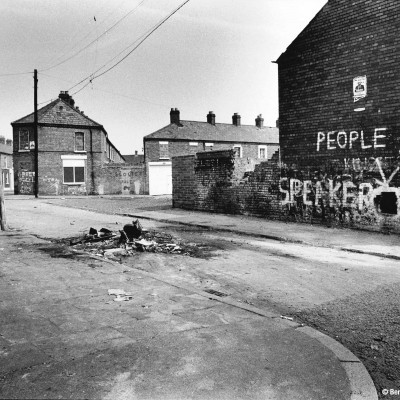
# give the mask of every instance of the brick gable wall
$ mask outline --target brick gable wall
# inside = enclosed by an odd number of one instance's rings
[[[281,173],[282,205],[294,219],[309,221],[336,221],[340,223],[382,230],[395,230],[400,222],[400,172],[399,165],[400,137],[399,98],[400,80],[400,3],[396,0],[353,1],[341,0],[330,0],[304,31],[299,35],[278,60],[279,68],[279,80],[280,136],[282,169]],[[367,96],[355,102],[353,96],[353,78],[367,76]]]

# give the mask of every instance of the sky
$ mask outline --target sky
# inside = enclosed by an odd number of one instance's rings
[[[182,120],[205,121],[208,111],[216,113],[216,122],[231,123],[234,112],[241,114],[242,124],[253,125],[258,114],[263,114],[265,126],[274,126],[279,116],[278,103],[278,66],[273,63],[307,25],[328,0],[190,0],[186,3],[180,0],[0,0],[0,135],[12,139],[12,122],[34,111],[33,70],[38,69],[38,98],[39,108],[58,97],[60,91],[68,90],[81,110],[89,117],[104,126],[112,142],[122,154],[142,153],[143,137],[169,124],[170,108],[178,108]]]

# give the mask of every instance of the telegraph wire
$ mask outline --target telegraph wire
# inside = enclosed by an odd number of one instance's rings
[[[0,77],[11,76],[16,76],[23,75],[32,74],[33,72],[34,71],[30,71],[28,72],[14,73],[10,73],[0,74]]]
[[[95,29],[91,29],[80,41],[71,47],[67,52],[71,52],[81,44],[86,38],[90,36]],[[127,0],[124,0],[118,4],[118,6],[113,9],[106,17],[102,19],[100,23],[96,23],[96,25],[101,24],[107,20],[115,11],[115,10],[119,8],[122,3]],[[71,42],[75,42],[76,38],[81,34],[77,31],[71,40]],[[56,63],[66,55],[64,54],[59,55],[54,62],[55,63]],[[68,46],[64,46],[62,50],[63,50]]]
[[[121,22],[138,9],[146,0],[142,0],[136,7],[131,10],[121,18],[109,28],[106,30],[100,35],[93,40],[87,45],[67,58],[49,67],[38,71],[42,72],[47,71],[48,71],[57,67],[65,63],[78,55],[95,43],[114,28]]]
[[[148,100],[126,95],[121,93],[118,93],[113,91],[101,89],[94,87],[93,90],[95,91],[107,93],[117,96],[129,99],[136,101],[163,107],[169,107],[169,105],[167,104],[158,103],[153,101]],[[48,74],[42,73],[41,75],[57,80],[69,83],[73,83],[73,81],[64,79],[54,76]],[[45,104],[55,100],[54,98],[38,103],[38,105],[40,105]],[[79,92],[78,91],[73,93],[70,95],[74,95]],[[79,91],[80,91],[84,89],[82,87]],[[87,88],[87,85],[83,86]],[[89,81],[88,84],[90,83]]]
[[[161,20],[147,33],[143,35],[128,46],[109,61],[88,76],[84,78],[76,84],[69,88],[68,91],[72,90],[87,80],[88,80],[84,86],[71,94],[71,95],[75,95],[83,90],[93,82],[93,80],[105,74],[110,71],[126,59],[130,55],[150,36],[166,22],[184,6],[191,0],[186,0],[180,5],[165,17]],[[137,42],[139,43],[132,49],[121,59],[105,71],[97,75],[94,75],[100,71],[122,53],[128,49]],[[49,102],[53,101],[55,99],[51,99],[44,102],[39,103],[40,105]]]
[[[89,81],[80,91],[84,88],[88,86],[88,84],[93,82],[93,80],[98,78],[102,76],[116,67],[135,51],[142,43],[158,29],[176,13],[185,5],[191,0],[186,0],[169,14],[159,22],[147,33],[141,36],[140,40],[138,39],[128,46],[121,52],[116,56],[101,67],[88,76],[83,79],[79,82],[67,90],[71,90],[78,86],[82,83],[89,79]],[[137,42],[139,43],[132,49],[121,59],[106,70],[96,75],[95,74],[100,71],[108,64],[117,57]]]

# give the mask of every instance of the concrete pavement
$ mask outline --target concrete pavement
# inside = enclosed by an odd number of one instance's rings
[[[121,264],[60,251],[57,246],[20,231],[0,232],[0,398],[196,399],[377,399],[376,391],[368,374],[360,361],[350,352],[334,340],[308,327],[283,319],[279,316],[224,297],[219,297],[190,286],[178,284],[172,279],[160,279],[157,275],[140,270],[140,258],[135,269]],[[273,230],[258,219],[210,214],[172,210],[133,213],[136,217],[203,226],[213,229],[239,231],[245,234],[267,237]],[[74,225],[66,227],[68,232],[80,232],[86,222],[87,211],[69,209],[67,220],[74,214]],[[133,301],[115,302],[107,291],[112,288],[121,288],[133,294]],[[280,240],[298,240],[291,229],[292,237],[273,236]],[[95,216],[101,224],[111,217],[99,214]],[[288,224],[283,224],[280,232],[288,231]]]

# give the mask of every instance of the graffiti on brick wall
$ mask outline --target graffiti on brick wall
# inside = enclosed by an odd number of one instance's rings
[[[400,215],[400,188],[391,186],[394,179],[400,170],[400,165],[389,171],[385,168],[384,160],[380,158],[366,160],[352,159],[344,162],[355,166],[354,170],[360,174],[339,174],[335,176],[330,176],[326,173],[320,173],[312,179],[301,180],[296,178],[282,177],[280,181],[281,204],[285,206],[310,206],[322,213],[329,209],[356,210],[361,213],[373,209],[380,213],[392,215]],[[363,171],[373,171],[378,172],[377,176],[372,178],[367,181],[363,181]]]
[[[49,194],[59,195],[61,183],[59,179],[54,178],[46,176],[42,178],[42,182],[40,183],[44,186],[41,189],[44,193]]]
[[[321,131],[317,133],[317,139],[316,144],[318,153],[321,150],[343,150],[348,149],[350,150],[356,147],[364,150],[369,149],[386,148],[385,138],[386,138],[385,132],[388,128],[376,128],[371,132],[367,133],[362,130],[360,131],[352,130],[354,131],[333,131],[325,132]]]
[[[34,190],[35,174],[35,172],[29,171],[20,171],[19,173],[18,171],[19,192],[21,194],[33,194]]]
[[[134,171],[133,171],[129,168],[124,168],[122,169],[121,170],[121,182],[122,194],[129,194],[133,193],[136,194],[140,194],[141,186],[142,186],[141,181],[141,180],[137,178],[137,176]]]
[[[121,180],[122,190],[122,194],[129,194],[130,192],[131,171],[130,169],[121,169]]]

